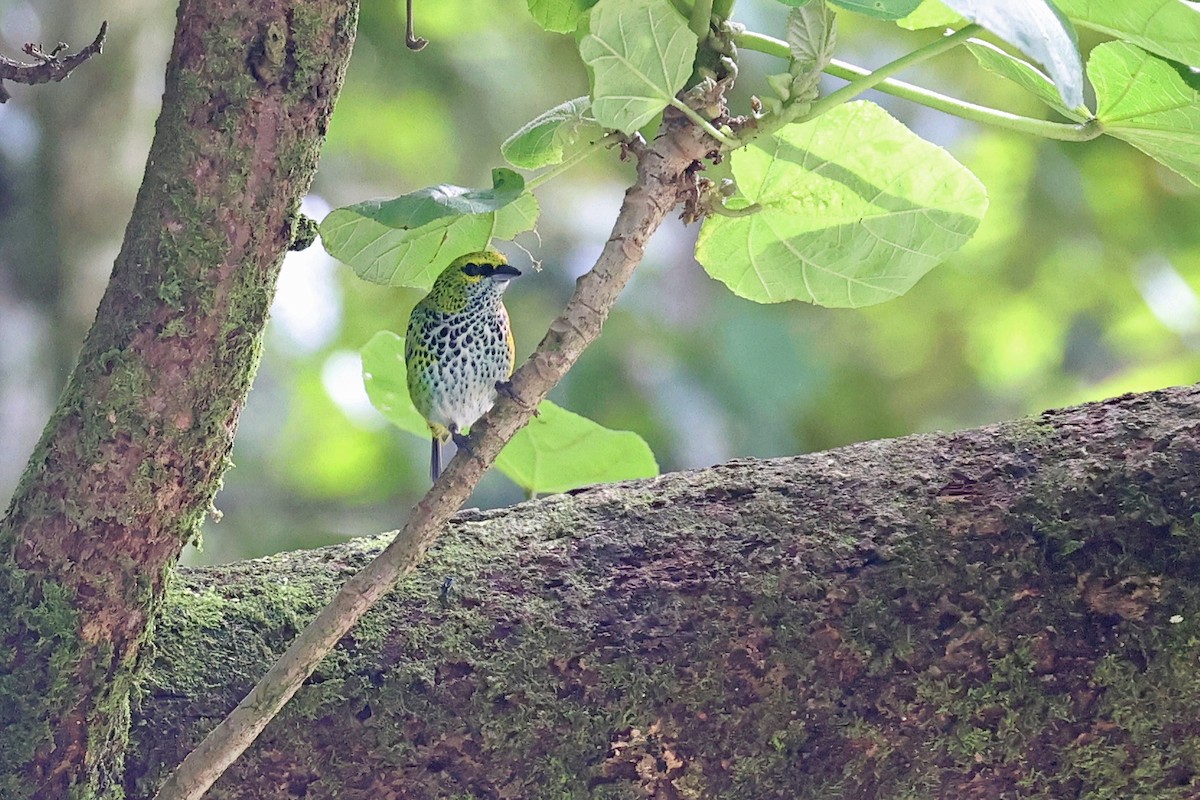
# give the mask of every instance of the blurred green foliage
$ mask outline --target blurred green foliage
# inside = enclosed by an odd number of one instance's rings
[[[737,298],[693,262],[695,227],[671,222],[661,230],[598,340],[551,399],[610,428],[636,431],[647,440],[664,471],[701,466],[736,457],[793,455],[881,437],[973,426],[1073,403],[1197,380],[1200,375],[1200,190],[1128,145],[1108,138],[1078,145],[1044,141],[978,126],[893,98],[868,94],[921,136],[949,149],[987,188],[990,206],[974,239],[897,300],[861,310],[836,310],[795,303],[765,306]],[[231,471],[217,500],[224,519],[206,526],[203,553],[188,553],[191,561],[222,561],[396,528],[427,486],[427,442],[390,427],[366,402],[356,352],[381,328],[401,332],[419,292],[367,284],[313,248],[286,263],[260,375],[242,418]],[[311,211],[403,194],[437,182],[486,187],[504,138],[552,105],[587,93],[588,81],[571,37],[544,32],[530,19],[524,0],[449,0],[417,3],[416,32],[431,42],[420,54],[404,48],[404,2],[364,3],[360,35],[317,176]],[[614,152],[597,156],[537,191],[543,212],[536,233],[518,239],[542,265],[536,272],[519,248],[505,251],[526,274],[506,294],[521,358],[533,348],[606,238],[633,168]],[[969,52],[954,51],[900,77],[940,91],[1036,117],[1048,112],[1013,85],[981,69]],[[875,67],[932,36],[842,13],[838,57]],[[734,16],[766,32],[781,30],[786,8],[772,0],[741,0]],[[765,75],[779,68],[761,54],[747,53],[733,102],[766,92]],[[486,507],[520,501],[521,491],[494,472],[479,487],[472,502]],[[1104,38],[1081,30],[1084,55]]]
[[[899,300],[860,310],[830,310],[797,303],[763,306],[737,298],[698,268],[691,254],[697,227],[672,223],[661,230],[599,340],[552,396],[556,402],[611,428],[635,430],[648,441],[664,470],[700,466],[739,456],[782,456],[915,432],[972,426],[1056,406],[1195,380],[1200,373],[1200,305],[1194,293],[1200,282],[1200,191],[1128,146],[1108,139],[1078,145],[1049,142],[971,125],[892,98],[872,97],[922,136],[949,148],[987,187],[991,205],[975,238]],[[313,193],[336,206],[443,182],[485,186],[502,141],[537,113],[587,90],[586,76],[568,38],[542,32],[530,20],[521,1],[418,4],[418,32],[432,41],[420,55],[403,49],[401,5],[364,7],[362,33]],[[260,388],[251,397],[232,472],[219,502],[226,521],[207,530],[205,558],[222,559],[394,527],[425,488],[424,442],[371,421],[371,411],[332,402],[319,365],[356,350],[379,328],[401,331],[419,293],[367,285],[340,266],[332,271],[341,323],[329,339],[310,352],[291,353],[273,336],[260,380],[286,383],[267,408]],[[613,154],[595,158],[538,191],[543,210],[537,234],[522,241],[543,267],[521,279],[508,294],[520,356],[531,350],[606,237],[631,169]],[[980,69],[969,54],[956,51],[903,77],[944,92],[1036,116],[1045,112],[1016,88]],[[840,55],[868,66],[893,58],[914,34],[842,14]],[[493,473],[477,491],[474,502],[489,506],[519,501],[520,492]],[[244,528],[238,513],[267,483],[275,521]],[[782,6],[743,0],[738,14],[767,30],[782,21]],[[744,59],[739,92],[762,92],[765,62],[755,53]],[[302,266],[288,265],[285,281],[305,281]],[[525,268],[529,259],[511,248],[513,262]],[[1101,40],[1084,35],[1085,52]]]

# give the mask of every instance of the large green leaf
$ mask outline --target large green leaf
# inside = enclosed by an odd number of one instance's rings
[[[1088,75],[1096,91],[1098,108],[1096,114],[1106,133],[1124,140],[1195,184],[1200,186],[1200,95],[1196,87],[1196,76],[1190,73],[1186,79],[1178,66],[1158,58],[1133,45],[1122,42],[1109,42],[1093,48],[1088,61]]]
[[[1034,95],[1045,104],[1059,113],[1073,120],[1082,121],[1092,116],[1085,106],[1070,110],[1063,104],[1060,94],[1051,80],[1035,67],[1029,63],[1004,51],[992,44],[981,40],[971,39],[967,44],[968,49],[985,69],[1008,79]]]
[[[531,15],[535,22],[545,30],[560,33],[571,33],[576,30],[580,18],[586,10],[595,4],[596,0],[526,0]]]
[[[1158,55],[1191,65],[1200,65],[1200,6],[1180,0],[1055,0],[1060,10],[1077,23],[1130,42]]]
[[[539,407],[539,414],[509,442],[496,461],[496,466],[517,484],[534,493],[560,492],[590,484],[658,475],[658,466],[648,445],[635,433],[608,429],[545,400]]]
[[[428,424],[412,403],[408,388],[405,360],[405,338],[390,331],[378,331],[360,351],[364,385],[370,402],[392,424],[404,431],[428,438],[430,431]]]
[[[593,114],[600,125],[630,134],[645,125],[666,107],[684,86],[692,71],[698,39],[669,0],[600,0],[588,13],[581,28],[580,53],[589,70]]]
[[[695,254],[707,271],[739,295],[759,302],[802,300],[833,307],[858,307],[879,303],[905,293],[923,275],[972,236],[988,204],[984,188],[975,177],[944,150],[920,138],[874,104],[862,101],[839,106],[810,122],[786,126],[774,134],[732,154],[732,171],[738,185],[741,205],[760,204],[760,211],[743,217],[708,216],[701,229]]]
[[[908,16],[920,5],[921,0],[828,0],[831,4],[850,11],[885,20],[896,20]]]
[[[362,278],[379,284],[428,289],[439,273],[458,255],[486,248],[492,239],[509,239],[532,228],[538,218],[537,200],[524,190],[524,180],[508,168],[493,170],[493,189],[475,190],[449,185],[430,187],[387,201],[369,201],[331,211],[319,226],[322,243],[329,253],[350,266]]]
[[[539,415],[513,437],[496,461],[496,467],[521,487],[533,493],[561,492],[588,484],[658,475],[658,466],[647,444],[635,433],[608,429],[545,400],[539,407]],[[429,436],[428,425],[413,405],[408,391],[404,356],[405,338],[389,331],[379,331],[361,350],[364,384],[372,404],[392,423],[403,430],[424,438]]]
[[[970,21],[979,24],[1042,64],[1057,87],[1066,108],[1075,108],[1083,104],[1083,69],[1073,28],[1053,4],[1045,0],[941,0],[944,4]]]
[[[501,152],[508,161],[515,166],[526,169],[536,169],[562,162],[566,148],[581,140],[600,137],[604,132],[591,115],[590,100],[586,97],[579,97],[565,102],[539,115],[508,138],[501,146]]]

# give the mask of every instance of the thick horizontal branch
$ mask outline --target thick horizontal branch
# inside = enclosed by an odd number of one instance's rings
[[[632,797],[791,798],[1194,796],[1200,787],[1200,682],[1194,665],[1200,634],[1200,479],[1200,389],[1192,387],[1121,398],[965,432],[915,436],[774,461],[738,461],[707,470],[590,489],[498,511],[459,515],[419,571],[362,620],[246,755],[213,787],[212,798]],[[184,574],[175,583],[159,630],[153,676],[135,719],[128,797],[141,799],[228,709],[344,579],[379,551],[387,536]],[[449,575],[455,588],[443,602],[438,590]]]
[[[95,55],[102,53],[103,45],[107,32],[107,21],[103,21],[96,37],[91,44],[74,54],[60,55],[61,51],[67,48],[65,44],[60,44],[47,54],[41,46],[30,43],[26,44],[23,49],[26,54],[38,60],[30,65],[0,55],[0,103],[6,102],[11,96],[3,84],[4,79],[28,85],[60,81],[69,76],[72,71]]]

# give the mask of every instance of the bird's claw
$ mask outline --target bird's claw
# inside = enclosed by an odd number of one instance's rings
[[[473,448],[469,436],[463,434],[456,430],[451,431],[451,438],[454,443],[459,449],[464,451],[469,454],[473,453]]]

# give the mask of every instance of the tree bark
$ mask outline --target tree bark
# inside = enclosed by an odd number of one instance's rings
[[[357,10],[355,0],[184,0],[180,6],[162,109],[136,205],[108,286],[67,387],[0,526],[0,730],[0,796],[7,798],[120,796],[131,688],[137,683],[151,619],[163,600],[164,578],[208,511],[226,465],[236,424],[261,351],[261,337],[282,257],[291,242],[299,200],[308,188],[352,43]]]
[[[1111,400],[966,432],[908,437],[769,462],[740,461],[707,470],[590,489],[498,511],[459,514],[417,573],[362,620],[252,748],[212,789],[212,798],[789,798],[1188,798],[1200,795],[1200,518],[1197,514],[1200,387],[1189,387]],[[387,542],[385,537],[182,574],[170,589],[146,693],[136,710],[128,796],[142,799],[245,691],[338,586]]]

